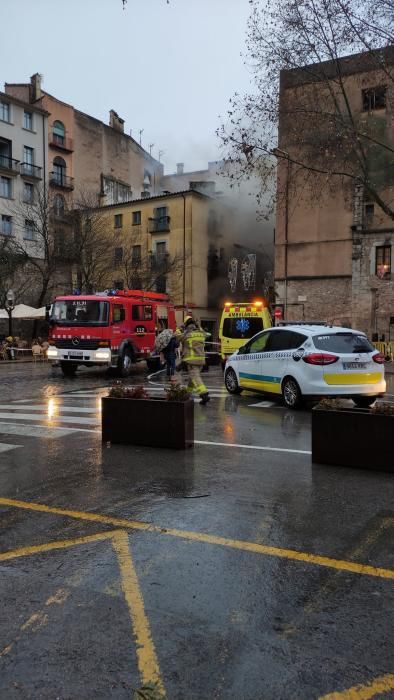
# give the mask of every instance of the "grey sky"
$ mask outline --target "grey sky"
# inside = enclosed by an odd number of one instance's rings
[[[243,92],[249,88],[250,75],[240,55],[244,48],[246,23],[249,9],[248,0],[169,0],[129,0],[124,10],[120,0],[0,0],[0,23],[2,27],[0,46],[0,89],[7,82],[27,82],[32,73],[39,72],[44,76],[43,86],[46,91],[107,123],[109,110],[113,108],[126,120],[125,127],[139,141],[139,130],[143,128],[142,144],[146,149],[153,142],[152,154],[157,158],[159,148],[165,152],[162,158],[167,172],[173,172],[177,161],[184,161],[187,170],[203,167],[220,156],[215,130],[219,124],[218,114],[226,114],[229,97],[236,91]]]

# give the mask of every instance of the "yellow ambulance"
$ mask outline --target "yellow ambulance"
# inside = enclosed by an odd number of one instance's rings
[[[272,326],[272,321],[266,299],[250,302],[226,302],[221,317],[219,332],[219,337],[221,348],[221,357],[223,366],[228,357],[245,344],[248,339],[252,337],[257,333]]]

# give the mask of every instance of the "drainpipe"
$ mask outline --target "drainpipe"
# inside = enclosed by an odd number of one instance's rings
[[[183,198],[183,282],[182,299],[182,303],[184,312],[185,312],[186,302],[186,198],[184,193],[181,193]]]

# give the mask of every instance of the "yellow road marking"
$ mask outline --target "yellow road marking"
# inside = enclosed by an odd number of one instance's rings
[[[394,674],[386,674],[365,685],[357,685],[347,690],[338,692],[331,693],[321,697],[320,700],[368,700],[379,694],[388,692],[394,689]]]
[[[236,540],[213,535],[171,528],[164,528],[139,521],[130,520],[92,513],[62,509],[39,504],[4,498],[0,498],[0,505],[9,506],[39,512],[50,513],[87,521],[93,521],[112,526],[158,533],[187,540],[222,546],[249,552],[292,560],[358,574],[389,579],[394,579],[394,571],[389,569],[367,565],[351,561],[342,560],[295,550],[275,547],[252,542]],[[93,540],[107,537],[108,533],[89,536]],[[38,546],[37,552],[42,547],[51,549],[51,544]],[[77,538],[76,543],[90,540],[86,538]],[[0,555],[0,561],[7,558],[7,553]],[[68,546],[67,542],[62,545],[60,542],[58,547]]]
[[[143,600],[129,546],[128,535],[125,531],[112,534],[112,544],[117,555],[121,578],[122,588],[129,612],[137,647],[138,664],[142,679],[145,684],[153,683],[156,687],[159,696],[165,697],[165,692],[161,678],[159,665],[154,644],[152,639],[148,620],[145,612]]]
[[[137,644],[137,653],[138,667],[144,684],[153,684],[158,699],[165,698],[165,691],[161,678],[159,665],[147,618],[136,572],[130,552],[127,532],[116,530],[65,540],[50,542],[44,544],[18,548],[4,553],[0,553],[0,561],[5,561],[20,557],[62,549],[97,541],[110,540],[117,557],[121,578],[122,587]],[[48,619],[47,615],[40,611],[31,616],[21,627],[21,631],[25,631],[31,628],[35,630],[47,623]],[[64,589],[59,589],[54,595],[48,598],[45,604],[47,606],[55,603],[59,604],[67,600],[68,594]],[[19,635],[15,640],[0,652],[0,657],[8,654],[20,637]]]
[[[42,544],[43,545],[36,545],[18,548],[18,549],[7,551],[9,552],[0,553],[0,561],[5,561],[20,557],[36,554],[58,549],[62,549],[90,542],[109,539],[112,533],[105,532],[104,533],[100,533],[83,537],[76,538],[69,540],[56,541]]]

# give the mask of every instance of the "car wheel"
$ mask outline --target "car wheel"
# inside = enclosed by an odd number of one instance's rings
[[[67,377],[74,377],[78,366],[77,363],[69,362],[61,362],[60,365],[63,375]]]
[[[129,376],[131,372],[132,367],[133,359],[132,355],[129,349],[125,348],[119,362],[118,370],[121,377],[125,378]]]
[[[301,391],[295,379],[291,377],[286,377],[282,383],[282,394],[283,400],[287,408],[294,409],[301,408],[303,401]]]
[[[239,386],[236,374],[233,369],[229,368],[225,374],[225,385],[228,392],[232,394],[239,394],[243,391]]]
[[[376,401],[377,397],[375,396],[353,396],[352,399],[356,406],[362,408],[367,408],[369,407]]]

